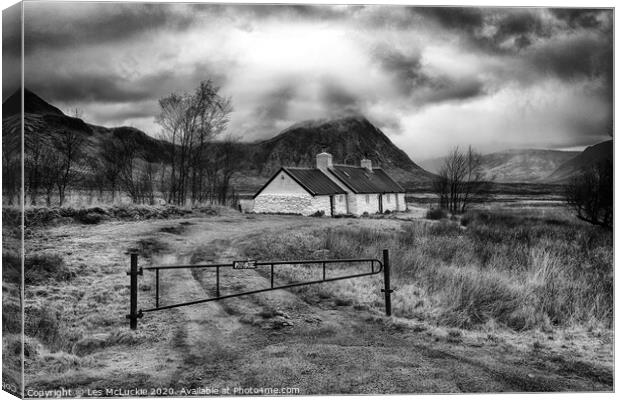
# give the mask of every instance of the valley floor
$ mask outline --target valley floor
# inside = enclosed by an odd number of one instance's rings
[[[40,329],[27,339],[26,391],[66,388],[86,396],[98,389],[147,389],[147,395],[162,394],[172,395],[201,394],[192,390],[234,388],[297,388],[300,394],[339,394],[582,391],[613,391],[613,332],[606,330],[532,330],[517,332],[505,328],[488,326],[477,329],[450,329],[421,319],[384,316],[382,305],[363,306],[331,297],[308,297],[300,290],[283,290],[145,314],[135,331],[128,330],[128,250],[139,249],[141,267],[153,263],[229,261],[245,256],[239,251],[262,235],[277,232],[296,232],[303,229],[328,229],[346,225],[353,228],[378,227],[398,230],[402,221],[394,219],[337,219],[266,215],[243,215],[230,211],[218,216],[132,222],[107,222],[96,225],[67,224],[33,230],[27,238],[26,252],[57,252],[76,276],[67,281],[55,280],[27,286],[26,311],[38,316]],[[212,296],[213,277],[187,270],[162,272],[162,304]],[[246,270],[222,275],[223,294],[270,284],[261,272]],[[153,305],[154,274],[146,270],[141,278],[139,300],[141,309]],[[380,292],[381,276],[365,277],[369,290]],[[395,301],[408,301],[398,291],[399,283],[395,280]]]

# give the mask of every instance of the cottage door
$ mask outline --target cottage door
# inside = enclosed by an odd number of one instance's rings
[[[330,216],[334,217],[333,216],[335,215],[335,206],[334,195],[330,195]]]
[[[383,196],[380,194],[378,194],[378,201],[379,213],[383,213]]]

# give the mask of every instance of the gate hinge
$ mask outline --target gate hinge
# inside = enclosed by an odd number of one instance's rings
[[[394,289],[391,289],[387,290],[388,293],[392,293],[396,290]],[[380,291],[385,293],[387,291],[384,289],[380,289],[382,290]]]
[[[141,275],[142,277],[143,273],[143,269],[144,268],[140,267],[137,272],[137,275]],[[126,271],[126,275],[131,275],[131,271]]]

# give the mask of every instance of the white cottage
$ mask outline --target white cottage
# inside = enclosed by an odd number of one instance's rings
[[[328,216],[344,214],[382,213],[386,211],[406,211],[405,190],[380,168],[373,168],[370,160],[363,159],[360,166],[341,165],[333,164],[332,155],[324,152],[316,156],[316,168],[282,168],[254,195],[254,213],[285,213],[310,215],[322,210]]]

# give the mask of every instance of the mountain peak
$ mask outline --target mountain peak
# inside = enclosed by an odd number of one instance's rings
[[[65,115],[61,110],[51,105],[36,94],[28,89],[24,87],[24,112],[27,113],[44,115],[46,114]],[[21,90],[19,89],[9,97],[2,105],[3,117],[19,114],[21,113]]]
[[[372,161],[373,166],[381,167],[386,170],[398,181],[406,184],[412,182],[428,181],[432,176],[417,165],[400,149],[392,143],[388,137],[362,115],[349,115],[331,119],[322,119],[305,121],[292,125],[273,138],[257,143],[258,150],[254,158],[259,166],[262,174],[268,175],[276,171],[282,166],[305,167],[314,167],[316,154],[325,151],[331,154],[335,164],[359,165],[361,159],[367,158]]]
[[[360,114],[352,114],[330,119],[325,118],[317,119],[313,119],[301,121],[294,124],[282,131],[281,134],[294,130],[299,129],[315,129],[322,126],[331,125],[342,125],[361,124],[365,124],[372,125],[367,119],[367,118]]]

